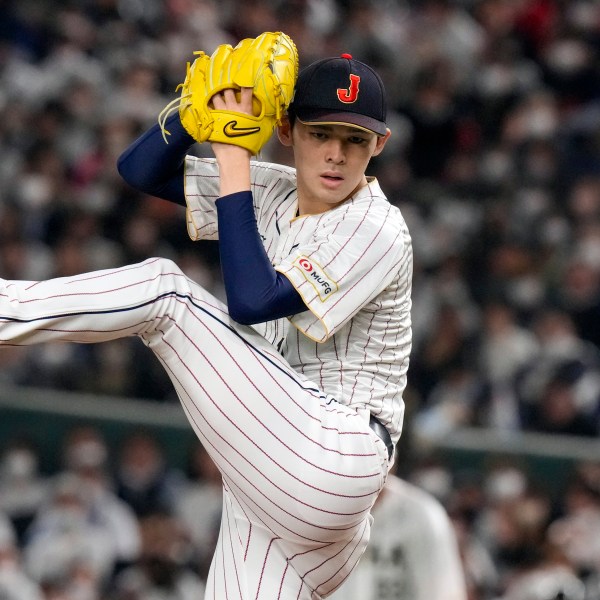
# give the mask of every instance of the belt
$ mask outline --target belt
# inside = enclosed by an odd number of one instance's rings
[[[388,430],[376,417],[371,414],[369,424],[372,430],[381,438],[385,445],[388,450],[388,459],[391,459],[392,455],[393,455],[394,447],[390,434]]]

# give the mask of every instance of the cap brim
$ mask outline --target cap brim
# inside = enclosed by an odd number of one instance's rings
[[[331,112],[315,110],[305,111],[297,111],[296,117],[304,124],[341,125],[346,125],[354,127],[382,136],[387,133],[387,124],[367,116],[350,112]]]

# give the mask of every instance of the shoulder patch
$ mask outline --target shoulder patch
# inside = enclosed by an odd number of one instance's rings
[[[300,270],[307,282],[314,287],[319,297],[323,302],[333,295],[338,289],[337,283],[327,276],[322,267],[313,260],[303,256],[299,256],[292,264]]]

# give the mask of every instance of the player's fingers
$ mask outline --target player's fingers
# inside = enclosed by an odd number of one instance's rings
[[[249,87],[242,87],[241,90],[240,103],[240,107],[241,111],[252,115],[253,105],[253,88]]]
[[[248,114],[252,114],[252,110],[253,106],[252,102],[253,94],[253,88],[245,87],[239,92],[231,88],[228,88],[214,95],[211,100],[212,106],[217,110],[224,110],[236,112],[240,112]]]
[[[223,90],[223,95],[227,109],[232,110],[238,110],[238,102],[236,98],[235,91],[230,88]]]
[[[223,94],[220,93],[214,94],[211,99],[211,103],[215,109],[220,110],[225,110],[226,108],[226,103],[223,97]]]

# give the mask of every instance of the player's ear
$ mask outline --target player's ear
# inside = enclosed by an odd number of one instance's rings
[[[277,133],[279,141],[285,146],[290,147],[292,146],[292,127],[289,118],[285,115],[277,129]]]
[[[387,141],[391,135],[391,131],[387,128],[385,136],[377,136],[376,145],[375,149],[372,155],[372,156],[376,156],[380,154],[382,151]]]

